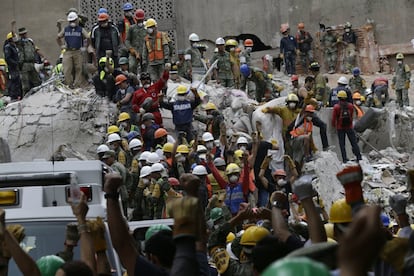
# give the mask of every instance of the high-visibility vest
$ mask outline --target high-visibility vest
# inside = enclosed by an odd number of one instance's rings
[[[131,24],[129,20],[128,20],[125,16],[123,20],[124,24],[124,29],[122,33],[121,34],[121,41],[124,42],[125,42],[128,31],[131,26]],[[135,18],[134,21],[135,23]]]
[[[312,132],[313,126],[312,122],[310,122],[305,119],[302,125],[292,130],[290,133],[292,137],[298,137],[304,135],[306,135]]]
[[[356,112],[357,118],[359,119],[364,115],[364,111],[357,105],[354,104],[354,108]]]
[[[149,37],[148,34],[145,38],[149,61],[159,60],[163,60],[164,59],[164,55],[162,41],[162,34],[161,32],[157,32],[155,39],[155,43],[154,44],[155,48],[153,48],[152,41]]]

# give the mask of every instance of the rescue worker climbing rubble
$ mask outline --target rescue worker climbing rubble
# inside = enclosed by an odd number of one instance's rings
[[[395,74],[392,80],[392,87],[395,91],[397,96],[397,104],[401,107],[405,106],[409,106],[408,90],[410,87],[411,77],[411,73],[410,69],[408,65],[404,63],[404,56],[401,52],[396,55],[397,65],[395,68]]]

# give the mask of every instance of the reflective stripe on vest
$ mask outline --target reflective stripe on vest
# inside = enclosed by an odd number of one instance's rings
[[[82,27],[78,26],[77,26],[73,28],[69,26],[66,26],[64,30],[64,36],[67,46],[67,48],[72,49],[79,49],[82,47],[83,41],[82,31]]]
[[[312,122],[309,122],[305,119],[303,124],[300,126],[292,130],[290,133],[292,137],[296,137],[300,136],[305,135],[312,132],[313,125]]]
[[[148,50],[148,55],[149,61],[160,60],[164,59],[164,54],[162,44],[162,34],[161,32],[157,32],[155,40],[155,49],[153,49],[152,42],[148,35],[145,37],[147,50]]]

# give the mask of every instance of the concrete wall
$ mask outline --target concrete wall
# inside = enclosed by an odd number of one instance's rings
[[[377,39],[380,44],[385,44],[409,42],[414,36],[410,28],[414,22],[411,16],[414,12],[414,1],[404,0],[389,1],[385,0],[355,0],[341,1],[319,0],[261,0],[257,1],[245,0],[175,0],[178,48],[183,48],[187,46],[187,37],[192,32],[196,32],[203,38],[213,41],[219,36],[238,35],[244,33],[254,33],[266,44],[274,46],[278,45],[280,36],[278,32],[280,24],[288,21],[292,27],[292,31],[296,33],[296,25],[299,21],[303,21],[311,32],[316,32],[319,28],[319,22],[329,25],[337,25],[350,21],[356,26],[363,25],[368,18],[376,21]],[[55,42],[56,28],[56,19],[65,18],[65,13],[69,7],[79,7],[79,0],[0,0],[0,8],[3,12],[0,18],[0,35],[3,39],[10,30],[10,21],[14,18],[17,22],[17,27],[24,26],[28,28],[29,34],[53,62],[57,57],[59,50]],[[101,1],[96,1],[97,6]]]

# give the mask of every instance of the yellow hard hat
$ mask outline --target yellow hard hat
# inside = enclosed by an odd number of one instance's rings
[[[232,232],[231,232],[227,235],[226,239],[226,243],[228,243],[232,242],[235,238],[236,237],[234,233]]]
[[[107,61],[107,58],[105,57],[101,57],[99,60],[99,64],[104,63],[108,62]],[[114,62],[112,58],[109,58],[109,63],[110,65],[114,65]]]
[[[145,23],[145,27],[148,28],[156,26],[155,27],[157,26],[157,23],[153,18],[149,18]]]
[[[234,39],[229,39],[225,42],[225,46],[238,46],[238,44],[236,40]]]
[[[361,95],[361,99],[360,97],[361,102],[365,102],[366,101],[365,96]]]
[[[402,53],[398,53],[396,56],[397,61],[399,59],[404,59],[404,55]]]
[[[130,120],[130,116],[129,113],[125,112],[124,112],[120,113],[120,114],[118,118],[118,123],[128,120]]]
[[[109,126],[107,130],[107,134],[111,134],[113,133],[120,132],[120,128],[119,130],[118,126],[114,125],[110,125],[112,126]]]
[[[169,143],[165,143],[162,149],[164,151],[162,152],[172,153],[173,151],[174,145],[175,144],[171,143],[167,142]]]
[[[265,237],[271,234],[270,233],[266,228],[259,226],[250,226],[250,227],[246,229],[241,238],[240,244],[244,246],[255,246],[257,242],[261,240]]]
[[[179,85],[177,88],[177,94],[182,95],[182,94],[186,94],[188,90],[186,86],[184,85]]]
[[[299,102],[299,99],[297,95],[292,93],[291,93],[287,96],[286,101],[287,102]]]
[[[334,225],[331,223],[327,223],[325,224],[324,225],[325,231],[328,238],[334,239]]]
[[[239,150],[241,149],[237,150],[234,152],[234,157],[239,158],[239,159],[242,158],[243,154],[243,150]]]
[[[217,110],[217,108],[215,104],[211,102],[209,102],[205,105],[204,109],[207,111],[208,110]]]
[[[189,153],[189,149],[187,145],[183,144],[182,144],[178,146],[176,152],[179,153]]]
[[[329,218],[330,216],[329,222],[332,223],[348,223],[352,222],[352,210],[350,205],[346,203],[345,199],[341,199],[334,202],[331,207]]]
[[[337,97],[340,99],[346,99],[348,97],[346,91],[342,90],[338,92]]]
[[[6,37],[7,41],[8,40],[14,37],[14,34],[11,32],[9,32]]]
[[[7,65],[5,59],[1,58],[0,59],[0,66],[6,66]]]
[[[237,164],[233,163],[231,163],[227,165],[226,169],[226,173],[227,175],[235,173],[240,173],[241,169],[240,168]]]

